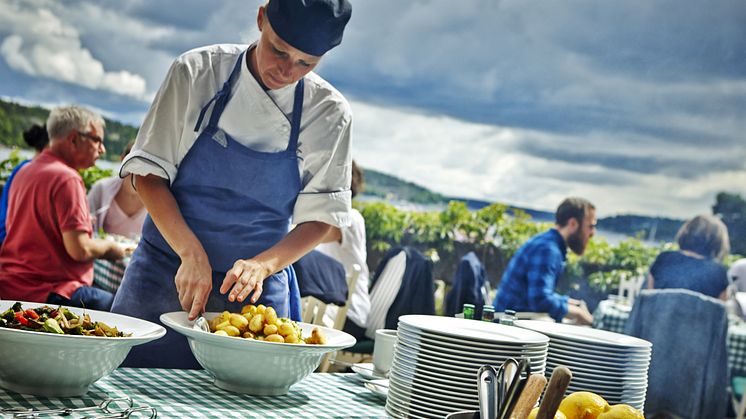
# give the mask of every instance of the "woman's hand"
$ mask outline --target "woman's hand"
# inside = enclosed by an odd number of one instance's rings
[[[183,309],[188,312],[188,316],[189,320],[193,320],[206,310],[205,309],[212,287],[212,270],[206,254],[195,257],[183,257],[175,277],[175,283],[180,303]]]
[[[237,260],[233,267],[227,272],[219,292],[224,295],[230,289],[232,289],[227,299],[231,302],[237,301],[242,303],[249,294],[253,292],[250,302],[255,303],[261,295],[263,290],[263,281],[273,273],[266,264],[255,259]]]

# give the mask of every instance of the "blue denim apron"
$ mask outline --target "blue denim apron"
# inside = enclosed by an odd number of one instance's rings
[[[208,256],[213,272],[213,287],[206,306],[207,311],[238,311],[249,301],[229,303],[226,295],[218,294],[226,273],[238,259],[251,258],[278,243],[289,231],[289,222],[301,185],[296,154],[303,100],[303,78],[296,85],[288,149],[278,152],[259,152],[240,144],[216,126],[229,99],[232,86],[240,73],[245,53],[241,53],[230,76],[221,89],[202,109],[195,128],[197,132],[211,103],[215,103],[207,126],[201,133],[181,163],[171,189],[187,224],[200,241]],[[134,253],[112,307],[113,312],[158,322],[161,313],[182,310],[174,280],[180,261],[148,215],[144,224],[141,242]],[[184,336],[167,328],[166,336],[151,343],[133,347],[122,367],[200,368],[189,348]],[[262,294],[258,302],[275,308],[279,316],[300,320],[300,307],[297,281],[291,265],[264,280]]]

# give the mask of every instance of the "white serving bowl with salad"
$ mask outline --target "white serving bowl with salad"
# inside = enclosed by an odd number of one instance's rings
[[[50,397],[71,397],[85,394],[91,384],[110,373],[121,364],[133,346],[145,343],[162,337],[166,331],[162,326],[147,321],[113,313],[71,307],[7,300],[0,300],[0,379],[0,387],[19,393]]]
[[[213,332],[207,332],[195,327],[194,321],[188,320],[186,312],[171,312],[159,316],[162,323],[187,337],[191,349],[198,362],[213,375],[215,386],[234,392],[255,395],[283,395],[289,391],[290,386],[300,381],[317,368],[325,354],[352,346],[357,342],[354,337],[342,331],[302,322],[290,322],[285,319],[279,320],[292,325],[298,333],[293,339],[294,343],[283,343],[266,340],[256,340],[266,338],[258,331],[256,338],[247,338],[214,331],[217,318],[224,313],[204,313],[204,318],[209,321]],[[311,336],[318,336],[323,336],[323,343],[315,342],[311,343]],[[295,337],[304,338],[307,343],[299,343]]]

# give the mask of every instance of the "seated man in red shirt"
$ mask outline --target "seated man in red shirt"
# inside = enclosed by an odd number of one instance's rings
[[[98,115],[77,105],[53,109],[46,124],[50,140],[49,147],[17,173],[10,194],[6,224],[8,232],[0,252],[0,298],[5,299],[68,305],[100,310],[109,310],[114,296],[103,290],[91,287],[93,274],[93,259],[100,258],[119,260],[125,255],[125,250],[115,242],[91,238],[92,224],[83,181],[77,170],[93,166],[100,155],[104,153],[104,120]]]

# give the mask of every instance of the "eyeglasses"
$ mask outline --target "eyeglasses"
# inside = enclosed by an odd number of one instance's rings
[[[80,131],[77,131],[78,135],[79,135],[88,139],[92,141],[97,144],[103,144],[103,140],[104,141],[102,137]]]

